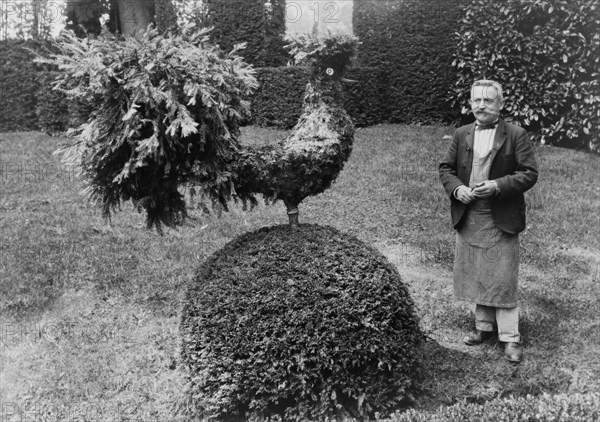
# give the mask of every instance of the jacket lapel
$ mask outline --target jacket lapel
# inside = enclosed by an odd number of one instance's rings
[[[506,124],[504,120],[500,119],[495,135],[491,153],[490,162],[493,162],[494,159],[499,150],[507,139],[507,128]]]
[[[469,182],[472,170],[473,158],[474,132],[475,134],[475,122],[469,128],[466,137],[466,155],[465,159],[462,163],[465,168],[464,178],[461,179],[465,185],[469,185]]]
[[[466,138],[467,144],[467,150],[470,151],[473,149],[474,139],[475,127],[475,123],[472,123],[470,127],[468,132],[467,133],[467,140]]]

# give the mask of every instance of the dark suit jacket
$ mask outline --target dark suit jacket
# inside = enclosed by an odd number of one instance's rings
[[[524,230],[526,226],[524,192],[533,187],[537,180],[538,174],[538,166],[529,140],[526,132],[523,128],[506,122],[500,118],[496,132],[492,149],[492,161],[488,180],[495,180],[500,190],[499,194],[491,197],[492,218],[497,228],[505,232],[512,234],[518,233]],[[453,227],[458,229],[462,223],[465,212],[468,206],[457,200],[453,195],[454,190],[461,185],[469,186],[473,157],[473,146],[475,127],[475,123],[461,127],[456,130],[448,150],[439,166],[439,175],[442,183],[451,200],[451,214]]]

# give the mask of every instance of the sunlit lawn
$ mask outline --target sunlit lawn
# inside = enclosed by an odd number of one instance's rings
[[[167,231],[163,237],[144,229],[144,218],[127,203],[107,226],[96,208],[79,193],[83,186],[51,153],[66,140],[37,133],[0,133],[0,304],[2,351],[0,385],[4,419],[46,414],[53,421],[70,414],[71,420],[116,420],[116,416],[158,421],[185,420],[185,377],[179,365],[178,332],[180,300],[195,267],[213,251],[242,233],[268,225],[286,223],[284,205],[260,206],[249,212],[236,205],[219,217],[193,210],[194,221],[176,231]],[[521,318],[526,360],[518,367],[504,362],[498,343],[470,349],[459,341],[472,326],[472,307],[454,301],[451,294],[451,269],[453,242],[448,203],[437,177],[437,163],[448,144],[442,137],[452,133],[452,128],[386,125],[358,130],[351,159],[330,191],[301,203],[300,221],[331,225],[371,243],[397,265],[416,302],[423,326],[431,340],[425,347],[425,362],[415,406],[427,411],[465,399],[475,402],[508,395],[599,391],[600,310],[599,156],[551,147],[537,148],[541,177],[529,197],[528,229],[521,237],[523,261],[520,278],[522,289]],[[268,143],[285,135],[282,131],[244,127],[243,137],[247,142]]]

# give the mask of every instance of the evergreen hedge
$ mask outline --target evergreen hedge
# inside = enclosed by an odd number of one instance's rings
[[[467,109],[470,85],[474,79],[488,78],[496,80],[504,86],[506,100],[505,111],[518,122],[531,131],[538,133],[538,139],[547,143],[600,150],[600,100],[600,7],[597,0],[568,0],[520,1],[469,0],[464,5],[464,14],[461,25],[457,56],[453,63],[458,74],[455,91],[458,104]]]
[[[360,83],[345,85],[346,99],[345,107],[358,127],[380,123],[434,123],[472,120],[472,116],[460,115],[461,108],[466,107],[472,80],[484,77],[496,79],[506,87],[506,114],[545,142],[565,146],[599,150],[600,104],[600,36],[596,30],[600,25],[600,8],[595,0],[559,0],[494,2],[490,0],[451,0],[444,2],[433,0],[355,0],[354,28],[362,43],[359,53],[359,65],[349,70],[348,76]],[[0,65],[0,92],[3,100],[0,111],[0,130],[55,130],[81,121],[85,108],[68,104],[73,112],[66,116],[52,110],[61,99],[43,86],[50,77],[35,74],[30,53],[21,47],[33,45],[31,41],[2,41],[0,45],[3,61]],[[270,20],[264,20],[264,1],[240,2],[236,0],[211,1],[216,40],[226,48],[245,40],[244,31],[250,31],[248,47],[244,53],[255,65],[281,65],[288,59],[280,48],[281,15],[286,12],[284,2],[274,0]],[[301,97],[305,83],[300,69],[258,69],[258,79],[264,84],[253,100],[253,122],[262,125],[292,126],[301,112]],[[265,34],[269,43],[280,43],[276,48],[264,48]],[[258,22],[246,17],[251,15],[262,18]],[[237,7],[241,13],[229,13]]]
[[[249,122],[262,126],[275,126],[288,129],[295,125],[302,111],[302,101],[309,76],[309,70],[304,67],[278,67],[274,68],[257,68],[257,79],[260,85],[256,92],[252,97],[251,112],[252,116]],[[356,82],[347,82],[343,84],[344,107],[356,126],[367,126],[380,123],[383,104],[380,99],[386,95],[387,85],[384,72],[379,69],[367,67],[350,67],[345,73],[345,77]]]
[[[230,51],[235,44],[246,43],[246,48],[240,52],[245,61],[257,67],[285,65],[290,58],[285,51],[283,37],[285,30],[285,0],[270,0],[271,8],[267,9],[265,0],[207,0],[206,5],[206,13],[202,25],[213,28],[210,34],[211,41],[219,46],[225,51]]]
[[[59,74],[58,70],[48,69],[36,71],[36,86],[37,88],[35,93],[36,105],[35,109],[38,128],[51,133],[56,133],[65,131],[69,128],[71,123],[77,123],[77,121],[70,121],[71,113],[75,111],[70,105],[71,101],[67,99],[63,93],[52,89],[54,81]]]
[[[343,87],[344,91],[344,107],[352,118],[356,126],[368,126],[381,123],[386,121],[386,117],[385,112],[389,106],[384,100],[389,92],[389,84],[387,78],[387,72],[383,69],[365,66],[356,66],[349,69],[347,73],[347,78],[357,82],[351,83],[345,83]]]
[[[5,40],[0,43],[0,55],[7,59],[0,64],[0,131],[22,131],[41,130],[53,133],[62,132],[71,127],[77,127],[87,119],[93,106],[80,101],[73,101],[69,99],[61,92],[53,90],[53,83],[59,74],[56,67],[33,62],[34,52],[46,54],[50,51],[55,51],[52,43],[44,42],[13,40]]]
[[[459,115],[459,107],[453,107],[449,99],[454,86],[456,77],[451,64],[456,45],[456,36],[460,15],[459,0],[421,0],[417,1],[405,0],[355,0],[353,19],[354,34],[361,40],[358,59],[360,66],[368,66],[379,70],[373,85],[383,88],[379,96],[375,122],[430,124],[454,121]]]
[[[301,225],[295,230],[287,225],[268,227],[242,235],[212,255],[200,266],[184,300],[181,324],[183,361],[190,375],[190,396],[194,398],[199,417],[221,420],[246,420],[255,418],[279,416],[286,420],[329,420],[349,415],[364,418],[378,412],[389,414],[407,398],[420,360],[420,344],[423,338],[409,293],[396,269],[378,252],[354,237],[325,226]]]
[[[39,48],[40,44],[33,41],[7,40],[0,43],[0,56],[2,60],[0,64],[0,131],[19,131],[36,130],[40,127],[37,122],[36,107],[36,101],[37,77],[36,68],[32,60],[35,55],[28,50]]]
[[[72,127],[76,127],[87,120],[94,105],[69,99],[61,92],[52,89],[52,84],[58,74],[56,70],[48,66],[32,65],[33,55],[22,48],[22,43],[10,43],[0,42],[0,48],[12,51],[5,56],[12,58],[0,68],[3,113],[0,117],[0,131],[23,130],[42,130],[54,133],[64,131]],[[285,66],[284,67],[256,68],[256,76],[260,86],[251,98],[251,118],[246,120],[246,124],[256,124],[262,126],[273,126],[288,129],[295,125],[302,111],[302,100],[310,72],[306,67]],[[384,73],[380,69],[365,67],[353,67],[347,70],[347,77],[358,82],[344,84],[344,107],[352,118],[356,126],[367,126],[379,123],[381,119],[381,108],[384,104],[380,100],[387,90]]]
[[[302,111],[302,103],[307,83],[309,79],[309,71],[307,67],[278,67],[258,68],[256,76],[259,83],[259,87],[252,97],[251,110],[251,122],[261,126],[275,126],[283,128],[290,128],[295,125]]]

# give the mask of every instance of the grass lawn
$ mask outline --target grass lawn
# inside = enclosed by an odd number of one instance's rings
[[[67,140],[37,133],[0,133],[0,309],[1,333],[0,401],[4,420],[79,420],[100,421],[132,418],[142,421],[185,420],[185,375],[179,366],[178,331],[180,300],[196,266],[210,254],[239,234],[265,226],[286,223],[287,217],[282,203],[245,211],[238,205],[219,217],[192,210],[198,219],[175,231],[168,229],[163,237],[145,230],[144,217],[126,204],[107,227],[96,208],[81,196],[82,183],[51,153]],[[504,361],[500,343],[468,348],[460,340],[473,324],[473,306],[453,301],[451,283],[453,232],[450,227],[449,204],[437,176],[437,164],[448,144],[442,137],[452,133],[452,128],[384,125],[358,130],[352,156],[330,191],[301,203],[300,221],[333,226],[374,245],[397,266],[416,301],[423,328],[429,336],[415,407],[426,412],[463,400],[477,402],[511,395],[600,392],[600,210],[599,159],[596,155],[550,147],[537,147],[540,175],[538,183],[528,195],[528,227],[521,237],[521,328],[525,349],[525,361],[517,367]],[[284,131],[246,127],[242,137],[249,142],[266,143],[284,136]]]

